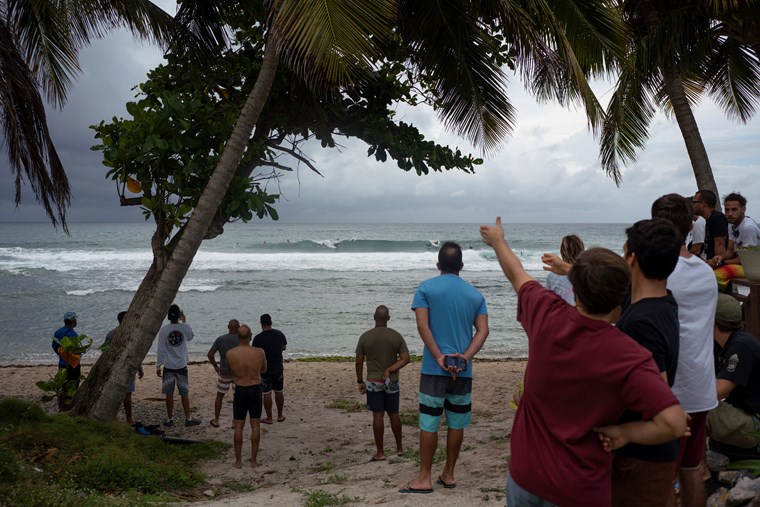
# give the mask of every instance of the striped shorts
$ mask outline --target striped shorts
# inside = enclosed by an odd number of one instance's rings
[[[469,427],[471,422],[471,399],[472,379],[468,377],[457,377],[455,381],[451,376],[445,376],[422,374],[420,379],[419,400],[419,426],[422,431],[431,432],[437,432],[442,415],[445,409],[447,425],[449,429],[463,429]]]

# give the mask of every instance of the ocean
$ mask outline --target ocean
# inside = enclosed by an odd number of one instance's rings
[[[268,312],[289,341],[286,356],[352,355],[359,335],[374,325],[372,315],[377,305],[387,305],[392,315],[389,325],[403,334],[413,354],[423,350],[410,306],[417,283],[436,275],[437,246],[448,240],[458,241],[464,249],[464,268],[460,275],[483,293],[488,304],[490,333],[480,357],[525,357],[528,345],[520,324],[516,320],[516,296],[500,269],[492,250],[480,241],[479,224],[283,224],[271,221],[228,225],[223,236],[203,243],[176,298],[196,336],[189,344],[190,355],[197,359],[203,358],[216,337],[226,332],[226,322],[235,317],[257,332],[260,314]],[[3,331],[0,364],[53,363],[55,359],[50,345],[53,332],[62,325],[63,314],[70,309],[78,313],[78,332],[93,338],[98,347],[108,331],[117,325],[116,313],[126,310],[152,259],[150,248],[151,224],[70,224],[70,237],[46,224],[0,224],[0,327]],[[560,239],[567,234],[578,234],[588,246],[604,246],[620,253],[625,239],[625,224],[507,224],[506,232],[509,243],[529,273],[542,282],[546,279],[539,257],[545,252],[558,252]],[[84,357],[92,361],[99,354],[95,350]]]

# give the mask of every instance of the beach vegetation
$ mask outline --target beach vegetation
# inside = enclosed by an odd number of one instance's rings
[[[220,14],[236,37],[233,49],[221,51],[214,65],[195,66],[170,52],[167,65],[152,72],[149,81],[140,85],[138,101],[126,105],[131,118],[98,125],[95,130],[109,175],[125,188],[130,179],[140,182],[138,197],[120,196],[124,204],[135,202],[157,226],[151,242],[154,259],[112,341],[112,346],[100,357],[75,397],[73,413],[101,419],[115,418],[129,376],[143,360],[203,240],[220,234],[226,221],[274,217],[276,178],[296,166],[318,171],[299,143],[314,138],[324,147],[335,148],[337,135],[361,138],[369,145],[368,154],[383,162],[392,158],[401,169],[421,174],[455,168],[470,173],[482,160],[426,140],[415,127],[393,117],[398,103],[431,106],[446,127],[465,138],[484,153],[493,153],[513,131],[516,113],[506,94],[507,68],[512,68],[539,99],[582,105],[591,125],[599,126],[605,114],[585,78],[603,71],[625,41],[623,28],[612,5],[599,1],[580,2],[571,9],[548,7],[529,11],[513,2],[492,3],[450,2],[445,9],[427,9],[423,3],[380,0],[369,2],[330,1],[312,3],[284,0],[269,3],[223,2],[196,14]]]
[[[420,462],[420,454],[419,449],[407,449],[401,457],[414,461],[417,466]],[[446,459],[447,452],[445,447],[439,447],[436,451],[433,457],[433,464],[437,464],[445,461]]]
[[[333,474],[326,478],[322,483],[325,484],[338,484],[343,483],[347,480],[347,476],[337,474]]]
[[[357,497],[351,498],[344,494],[340,495],[320,490],[316,490],[307,493],[304,502],[304,507],[325,507],[340,506],[352,503],[359,502],[361,499]]]
[[[408,409],[400,411],[399,415],[402,425],[412,426],[416,427],[419,423],[419,411],[414,409]]]
[[[198,487],[204,485],[204,478],[195,465],[202,460],[214,458],[227,445],[219,443],[203,443],[182,446],[172,445],[158,438],[138,435],[131,427],[115,422],[100,422],[61,414],[49,415],[42,413],[37,405],[13,399],[2,399],[0,403],[0,459],[4,480],[0,482],[0,497],[5,505],[67,505],[60,499],[77,498],[77,504],[90,505],[120,504],[131,505],[162,499],[166,501],[174,495],[193,495]]]
[[[329,402],[325,407],[332,409],[338,409],[343,410],[347,412],[354,413],[365,411],[367,409],[366,402],[362,402],[355,400],[351,400],[343,398],[339,398]]]

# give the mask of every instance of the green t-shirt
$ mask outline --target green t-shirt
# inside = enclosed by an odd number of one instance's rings
[[[408,353],[408,349],[404,339],[400,333],[388,327],[376,327],[362,334],[356,348],[356,354],[361,354],[365,356],[367,367],[367,380],[382,382],[385,369],[397,361],[401,353]],[[398,381],[399,377],[398,371],[390,374],[391,381]]]

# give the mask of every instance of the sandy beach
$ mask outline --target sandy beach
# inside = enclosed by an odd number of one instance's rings
[[[466,432],[457,470],[457,487],[449,490],[434,484],[434,493],[426,495],[402,494],[396,491],[415,475],[417,467],[412,457],[370,463],[374,448],[370,414],[357,390],[353,363],[319,362],[288,362],[285,366],[285,422],[263,425],[258,468],[245,467],[250,458],[249,430],[244,437],[242,470],[234,469],[232,446],[216,460],[202,465],[208,481],[199,487],[194,497],[180,499],[202,506],[267,504],[280,505],[302,505],[309,495],[321,491],[352,499],[355,503],[385,505],[503,505],[508,453],[508,440],[514,413],[508,402],[516,385],[522,381],[525,363],[516,359],[477,362],[473,387],[473,424]],[[215,374],[209,363],[190,364],[191,414],[204,420],[200,426],[167,428],[167,435],[200,440],[218,440],[232,444],[231,413],[231,395],[226,396],[219,428],[210,427],[215,393]],[[55,366],[0,366],[0,397],[13,397],[38,401],[40,393],[34,383],[55,373]],[[145,378],[138,381],[133,403],[134,418],[146,424],[159,424],[165,416],[165,405],[153,364],[145,363]],[[401,420],[414,423],[403,427],[405,451],[418,450],[418,430],[416,424],[419,363],[412,363],[401,371]],[[385,444],[386,454],[391,455],[394,448],[392,434],[386,418]],[[445,447],[445,428],[440,433],[439,448]],[[434,480],[442,467],[441,463],[433,466]],[[181,417],[178,396],[174,415]],[[118,419],[125,420],[121,410]],[[53,411],[52,403],[45,408]]]

